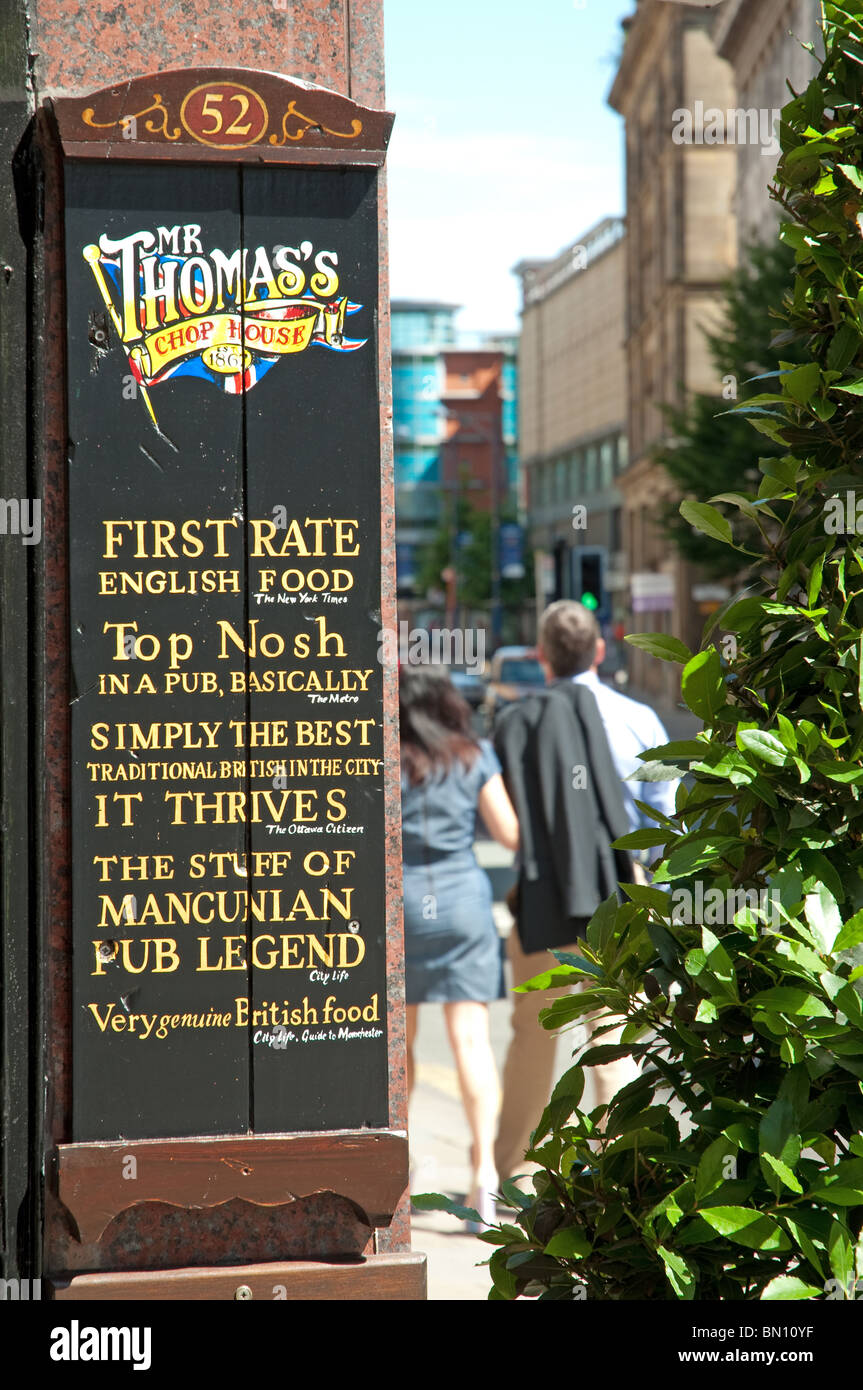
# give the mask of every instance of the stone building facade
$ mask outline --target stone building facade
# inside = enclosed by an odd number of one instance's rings
[[[716,14],[651,0],[639,0],[635,14],[625,24],[625,44],[609,100],[626,121],[627,250],[626,255],[626,365],[628,389],[627,428],[630,464],[618,483],[623,497],[623,543],[630,565],[628,632],[665,631],[697,646],[703,621],[692,589],[697,578],[656,527],[657,504],[674,492],[670,480],[651,455],[668,434],[663,404],[682,403],[688,393],[719,391],[704,332],[716,328],[721,285],[737,261],[738,236],[734,205],[737,165],[734,145],[704,140],[704,111],[735,108],[733,69],[715,50],[711,31]],[[675,698],[677,669],[633,651],[629,664],[632,684],[658,697]],[[687,139],[679,139],[682,112],[691,118]]]
[[[519,445],[527,503],[528,545],[536,566],[538,606],[560,597],[580,597],[589,556],[602,618],[607,628],[623,617],[626,580],[621,532],[621,498],[616,481],[627,462],[626,427],[626,361],[624,348],[626,255],[625,223],[620,218],[607,218],[553,259],[524,261],[514,268],[522,287],[522,327],[519,352]]]
[[[818,25],[821,9],[820,0],[727,0],[715,13],[714,42],[718,54],[729,62],[734,72],[738,108],[748,112],[765,112],[772,130],[774,114],[790,99],[789,84],[796,94],[804,90],[817,71],[816,61],[803,45],[812,42],[819,52]],[[766,189],[775,172],[778,156],[775,144],[758,141],[740,142],[737,146],[737,180],[735,208],[742,243],[768,240],[775,234],[778,205],[768,197]]]

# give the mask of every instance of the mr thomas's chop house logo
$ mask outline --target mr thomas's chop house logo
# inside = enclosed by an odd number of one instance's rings
[[[346,336],[346,321],[364,307],[339,292],[338,253],[304,240],[295,247],[285,246],[203,250],[199,224],[135,231],[117,240],[106,234],[83,248],[83,257],[91,267],[104,302],[128,358],[129,365],[155,423],[147,389],[179,376],[204,377],[236,395],[248,390],[282,358],[317,345],[336,352],[355,351],[368,340]]]

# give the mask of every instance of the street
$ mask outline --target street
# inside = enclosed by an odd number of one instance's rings
[[[409,1117],[412,1193],[437,1192],[463,1200],[470,1183],[468,1156],[469,1135],[461,1103],[455,1067],[446,1034],[442,1006],[422,1005],[416,1047],[416,1084]],[[487,1272],[482,1265],[493,1249],[466,1232],[462,1222],[444,1213],[413,1212],[412,1217],[412,1247],[428,1255],[428,1295],[430,1300],[485,1300],[491,1287]],[[493,885],[495,919],[502,938],[512,929],[512,917],[502,898],[514,880],[513,855],[489,839],[479,839],[474,847],[479,864],[488,872]],[[490,1004],[490,1035],[500,1074],[510,1037],[508,998]],[[652,701],[671,739],[691,738],[701,725],[688,711],[679,707],[660,707]],[[555,1076],[561,1075],[571,1063],[572,1054],[584,1041],[583,1029],[575,1029],[562,1035],[558,1042]],[[585,1108],[592,1106],[591,1084],[589,1075],[585,1091]]]

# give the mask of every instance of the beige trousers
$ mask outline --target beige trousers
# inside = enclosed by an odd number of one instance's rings
[[[535,1128],[551,1093],[558,1036],[544,1029],[538,1021],[538,1013],[562,995],[559,989],[513,995],[512,1034],[502,1077],[502,1102],[495,1148],[495,1162],[501,1180],[536,1167],[523,1160],[531,1132]],[[594,1096],[588,1107],[608,1102],[616,1092],[636,1077],[637,1070],[629,1058],[587,1070],[588,1087],[593,1081]],[[507,950],[513,973],[513,986],[519,985],[552,967],[555,961],[548,951],[525,954],[514,924],[508,937]],[[619,1029],[603,1034],[598,1040],[599,1044],[619,1042]],[[590,1016],[583,1021],[590,1036],[594,1020]],[[561,948],[569,952],[578,952],[577,944]]]

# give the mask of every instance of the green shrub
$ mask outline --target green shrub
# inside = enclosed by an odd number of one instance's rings
[[[778,342],[804,345],[807,361],[784,366],[770,389],[738,407],[782,452],[761,461],[758,493],[681,504],[681,512],[696,529],[741,551],[733,529],[742,515],[761,537],[749,589],[717,614],[697,655],[668,637],[630,639],[663,659],[681,663],[683,697],[705,726],[696,739],[653,751],[649,776],[690,773],[678,790],[676,816],[619,842],[630,848],[664,843],[651,886],[628,888],[629,902],[605,902],[589,926],[583,957],[566,957],[527,989],[590,981],[584,993],[562,995],[540,1018],[549,1030],[571,1025],[590,1010],[626,1020],[620,1045],[592,1044],[559,1082],[526,1157],[541,1166],[530,1195],[504,1185],[513,1219],[486,1232],[494,1299],[802,1299],[863,1296],[863,909],[863,555],[856,530],[863,414],[863,0],[825,6],[825,60],[815,81],[783,110],[781,159],[774,192],[788,220],[781,233],[797,260]],[[638,1060],[641,1074],[605,1108],[579,1110],[585,1069],[619,1054]]]

